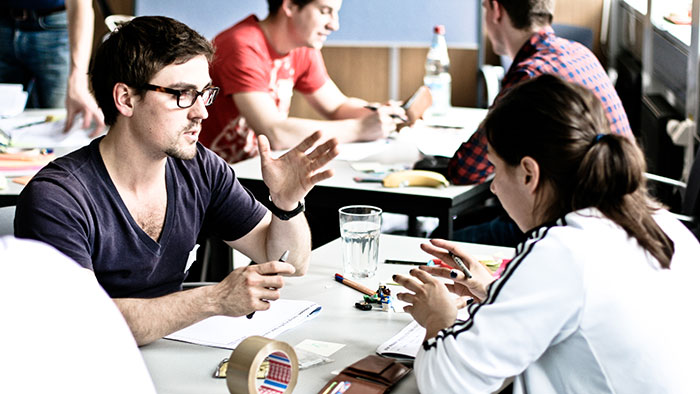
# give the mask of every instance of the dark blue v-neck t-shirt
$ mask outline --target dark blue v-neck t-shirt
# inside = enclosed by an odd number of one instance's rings
[[[167,208],[164,225],[158,242],[149,237],[133,219],[109,176],[99,151],[100,137],[89,145],[53,161],[39,172],[20,194],[15,217],[15,233],[17,237],[36,239],[50,244],[85,267],[93,270],[99,282],[111,297],[157,297],[180,290],[185,277],[188,258],[195,245],[201,229],[205,228],[210,234],[228,241],[236,240],[251,231],[260,221],[267,211],[238,181],[232,168],[219,157],[198,143],[196,157],[191,160],[168,158],[166,166]]]

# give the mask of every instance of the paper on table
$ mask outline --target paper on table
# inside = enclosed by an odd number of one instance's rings
[[[239,343],[249,336],[256,335],[273,338],[285,331],[315,317],[322,308],[319,304],[310,301],[292,300],[280,300],[271,302],[270,307],[267,311],[258,311],[252,319],[248,319],[244,316],[238,317],[216,316],[208,318],[165,337],[167,339],[221,348],[235,349]]]
[[[446,128],[465,128],[472,132],[476,129],[487,114],[488,110],[476,108],[452,107],[444,114],[436,114],[429,110],[424,116],[424,123],[426,126]]]
[[[405,327],[397,334],[377,347],[376,352],[378,354],[384,356],[396,358],[414,358],[417,354],[425,336],[426,330],[422,327],[414,320]]]
[[[388,340],[377,347],[376,352],[377,354],[388,357],[414,359],[416,356],[423,342],[426,332],[425,328],[422,327],[414,320],[405,327],[398,333]],[[465,320],[469,317],[467,308],[463,308],[458,313],[458,319]]]
[[[389,147],[388,141],[383,139],[370,142],[345,143],[339,145],[339,154],[336,158],[336,160],[352,161],[359,161],[375,154],[381,153]]]
[[[445,129],[428,127],[418,124],[401,132],[400,138],[404,140],[410,141],[417,147],[419,151],[425,155],[451,157],[464,141],[468,140],[475,129]]]
[[[11,146],[30,148],[39,148],[48,147],[52,148],[61,147],[80,147],[89,144],[91,140],[90,136],[91,130],[86,130],[81,128],[83,118],[79,117],[74,120],[73,126],[66,134],[63,131],[65,124],[65,120],[61,120],[52,122],[45,122],[12,130],[7,133],[11,136]]]
[[[294,347],[296,349],[300,349],[308,351],[327,357],[331,355],[346,345],[342,344],[315,340],[310,339],[306,339]]]
[[[1,143],[6,145],[10,142],[4,138],[8,138],[14,129],[31,124],[43,122],[47,119],[45,115],[21,115],[7,118],[0,118],[0,136],[2,139]]]

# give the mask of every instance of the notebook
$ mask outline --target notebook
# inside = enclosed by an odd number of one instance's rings
[[[246,338],[253,335],[259,335],[269,338],[273,338],[286,331],[316,317],[322,308],[319,304],[309,301],[279,299],[270,303],[270,309],[256,312],[253,318],[248,319],[244,316],[239,317],[217,316],[210,317],[165,337],[167,339],[220,348],[234,349]]]
[[[414,320],[391,338],[377,347],[376,353],[382,356],[390,357],[400,359],[414,359],[416,356],[424,340],[426,330]],[[458,319],[463,320],[468,319],[469,315],[467,308],[463,308],[458,313]]]

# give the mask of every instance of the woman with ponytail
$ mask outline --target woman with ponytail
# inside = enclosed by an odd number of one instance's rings
[[[468,249],[445,240],[433,240],[421,248],[448,263],[453,255],[460,257],[470,269],[472,277],[439,267],[423,267],[411,271],[411,277],[396,275],[395,280],[411,291],[397,296],[410,304],[405,308],[426,330],[426,337],[415,363],[419,388],[424,392],[494,392],[510,377],[514,377],[513,391],[528,393],[696,393],[700,326],[694,312],[700,300],[696,282],[700,276],[700,244],[687,229],[648,195],[645,184],[645,163],[643,154],[633,142],[612,133],[599,100],[588,90],[551,75],[544,75],[514,87],[496,104],[483,123],[489,145],[488,158],[496,167],[491,189],[527,237],[496,281],[487,269],[468,255]],[[467,321],[456,320],[457,310],[465,304],[464,297],[456,298],[449,292],[474,298]]]

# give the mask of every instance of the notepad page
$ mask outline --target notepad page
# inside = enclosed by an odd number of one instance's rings
[[[426,332],[425,328],[421,326],[414,320],[405,327],[398,333],[388,340],[377,347],[376,353],[383,356],[398,358],[414,359],[416,356],[423,342]],[[466,320],[469,316],[467,308],[463,308],[458,313],[457,319]]]
[[[280,334],[300,324],[317,316],[321,309],[320,305],[310,301],[292,300],[282,299],[270,302],[270,309],[263,311],[257,311],[252,319],[248,319],[244,316],[239,317],[217,316],[211,317],[164,337],[168,339],[208,346],[230,349],[235,349],[239,343],[249,336],[258,335],[273,339]]]

